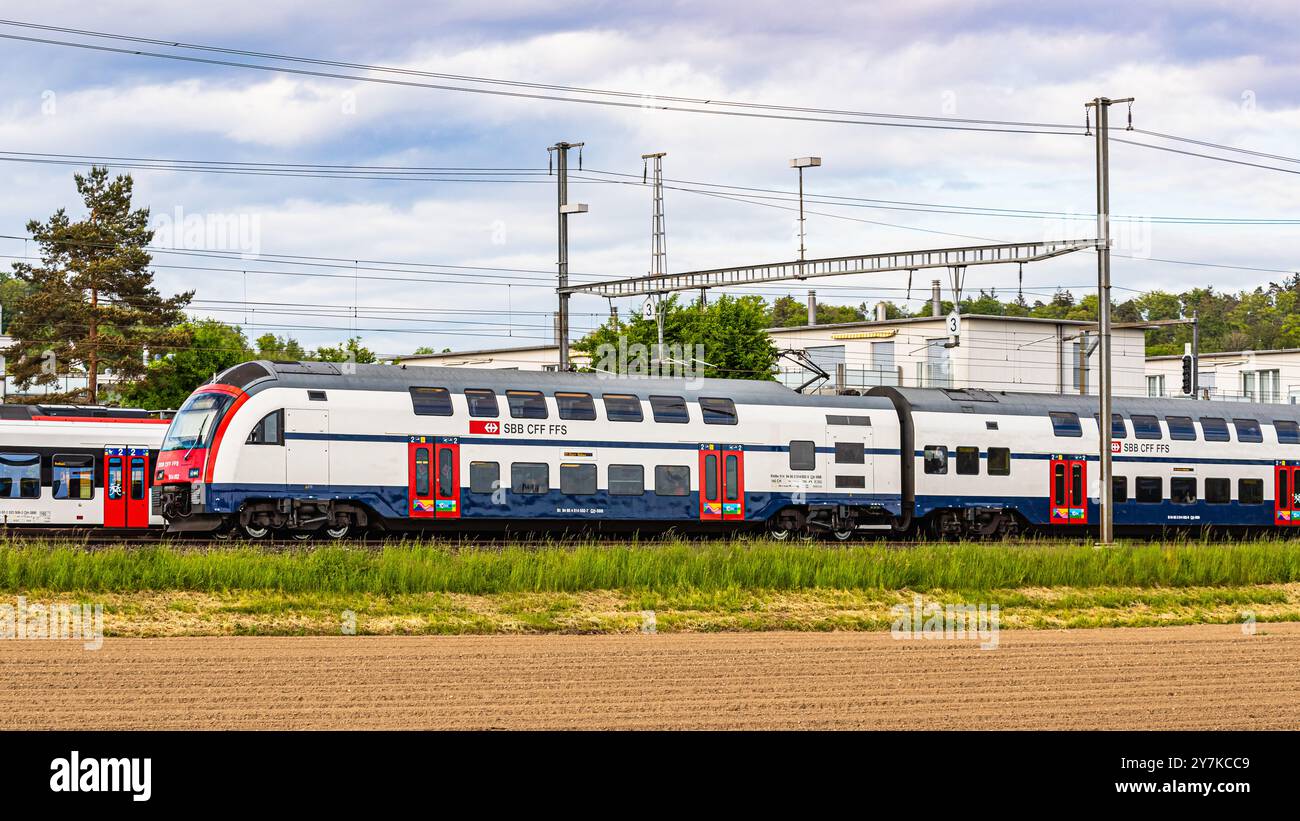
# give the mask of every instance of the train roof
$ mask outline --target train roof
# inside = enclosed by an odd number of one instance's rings
[[[1098,400],[1095,395],[1022,393],[971,388],[956,389],[877,387],[870,390],[872,396],[895,397],[911,412],[985,413],[989,414],[1046,416],[1050,412],[1073,412],[1082,417],[1094,416],[1098,411]],[[1260,420],[1287,419],[1300,421],[1300,406],[1289,404],[1220,401],[1171,398],[1115,397],[1112,401],[1113,413],[1188,416],[1208,416],[1252,418]]]
[[[458,393],[471,389],[563,391],[634,394],[642,399],[663,394],[691,398],[724,397],[745,405],[800,405],[824,407],[893,410],[888,398],[867,396],[800,394],[775,381],[719,379],[648,378],[615,376],[597,373],[558,372],[316,362],[281,362],[258,360],[237,365],[216,376],[212,382],[240,388],[251,394],[273,387],[407,392],[411,387],[443,387]]]
[[[24,421],[40,417],[55,419],[61,418],[78,419],[149,419],[156,418],[154,413],[144,409],[130,408],[113,408],[96,405],[76,405],[0,404],[0,420],[9,421]]]

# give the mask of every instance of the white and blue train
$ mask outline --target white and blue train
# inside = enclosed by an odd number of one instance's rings
[[[558,529],[626,531],[766,529],[774,538],[823,536],[843,540],[866,534],[1006,535],[1031,529],[1080,535],[1097,521],[1095,401],[1086,397],[878,387],[866,395],[802,395],[773,382],[627,379],[588,374],[257,361],[235,366],[195,392],[172,420],[159,455],[152,493],[171,531],[257,538],[278,535],[337,538],[368,532],[536,531]],[[1141,399],[1115,401],[1114,492],[1117,528],[1134,532],[1176,529],[1273,529],[1300,523],[1300,414],[1295,406]]]

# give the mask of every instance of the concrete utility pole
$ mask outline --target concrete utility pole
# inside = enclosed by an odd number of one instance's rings
[[[569,204],[567,196],[568,151],[573,148],[581,148],[585,143],[557,142],[554,146],[548,147],[548,152],[555,151],[557,171],[558,275],[559,299],[556,326],[556,335],[559,354],[558,366],[561,371],[568,370],[570,365],[569,348],[569,293],[566,289],[568,284],[568,215],[575,213],[587,213],[588,205],[580,203]]]
[[[1096,170],[1098,286],[1099,308],[1098,332],[1099,342],[1099,457],[1100,543],[1106,546],[1114,543],[1114,522],[1112,464],[1112,432],[1111,325],[1111,297],[1109,195],[1108,114],[1109,106],[1115,103],[1131,103],[1134,98],[1114,99],[1099,97],[1085,105],[1096,110],[1095,156]]]

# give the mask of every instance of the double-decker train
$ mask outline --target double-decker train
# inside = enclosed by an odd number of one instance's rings
[[[173,418],[157,462],[153,504],[174,531],[263,538],[273,534],[336,539],[363,532],[538,531],[550,528],[653,531],[670,528],[715,532],[765,528],[775,539],[820,536],[842,540],[869,534],[996,536],[1030,530],[1082,536],[1098,517],[1095,400],[1082,396],[1016,394],[969,389],[872,388],[867,395],[803,395],[773,382],[621,378],[592,374],[258,361],[239,364],[196,391]],[[1202,529],[1269,530],[1300,526],[1300,410],[1296,406],[1157,399],[1116,399],[1112,418],[1115,522],[1120,533]]]
[[[166,523],[150,502],[152,469],[169,422],[145,410],[109,408],[94,406],[0,405],[0,522],[6,529],[26,531],[91,531],[113,535],[131,536],[151,531],[159,534]]]

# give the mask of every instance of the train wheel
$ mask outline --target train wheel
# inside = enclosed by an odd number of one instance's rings
[[[792,540],[794,531],[787,529],[777,529],[769,529],[767,534],[769,539],[776,541],[788,541]]]
[[[851,540],[855,536],[856,532],[855,529],[848,529],[831,531],[833,538],[837,541],[843,542]]]
[[[291,531],[289,534],[291,538],[297,541],[308,541],[312,539],[314,534],[310,531]]]
[[[323,529],[324,534],[331,540],[337,541],[346,538],[349,534],[351,529],[349,525],[345,524],[340,526],[331,528],[328,527]]]
[[[232,537],[232,531],[224,526],[210,533],[210,537],[214,540],[219,541],[230,541]]]
[[[254,540],[260,540],[266,538],[270,533],[270,528],[265,526],[250,523],[241,526],[243,534],[248,538]]]

